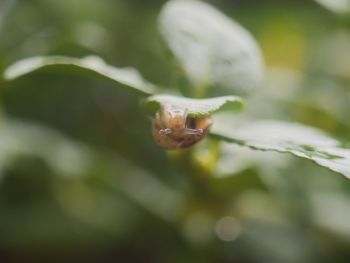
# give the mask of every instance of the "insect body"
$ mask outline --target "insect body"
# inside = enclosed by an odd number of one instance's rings
[[[153,125],[153,136],[157,144],[162,147],[168,149],[172,149],[185,148],[193,145],[198,142],[206,136],[212,123],[210,116],[200,117],[192,117],[188,116],[187,110],[175,109],[170,106],[164,106],[156,113]]]

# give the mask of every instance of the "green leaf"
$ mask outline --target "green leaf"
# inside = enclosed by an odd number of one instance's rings
[[[122,85],[132,91],[135,91],[140,94],[145,95],[152,95],[155,91],[155,86],[145,81],[139,73],[138,71],[132,68],[116,68],[105,63],[101,58],[94,56],[89,56],[81,59],[61,56],[44,56],[40,57],[34,57],[21,60],[8,67],[4,73],[5,80],[10,81],[39,70],[46,69],[53,69],[76,70],[103,78],[110,81],[114,84],[118,86]]]
[[[15,4],[15,1],[13,0],[4,0],[0,1],[0,30],[2,26],[3,25],[6,18],[12,8],[14,8]]]
[[[196,94],[201,94],[202,89],[210,87],[209,94],[220,95],[241,94],[254,87],[260,82],[262,75],[262,59],[260,51],[255,41],[248,32],[237,23],[233,21],[214,8],[207,4],[196,0],[172,0],[165,5],[161,13],[159,22],[162,34],[176,57],[181,64],[189,79],[196,90]]]
[[[326,8],[336,13],[343,14],[350,14],[350,0],[314,0]]]
[[[266,151],[274,151],[282,153],[290,153],[298,157],[309,159],[322,166],[328,168],[333,171],[340,173],[350,178],[350,149],[341,148],[338,141],[329,137],[319,130],[296,123],[289,123],[277,121],[265,120],[246,122],[235,122],[233,118],[229,116],[219,116],[214,119],[214,124],[212,128],[211,134],[225,141],[248,147],[252,149]]]
[[[91,152],[82,144],[70,140],[54,130],[40,126],[12,120],[1,121],[0,128],[0,134],[1,138],[0,147],[0,176],[1,174],[1,169],[3,169],[17,157],[15,156],[34,156],[39,158],[46,162],[49,167],[60,174],[67,175],[80,175],[90,169],[90,165],[92,158]]]
[[[205,99],[195,99],[180,97],[169,95],[156,95],[148,98],[145,102],[145,106],[152,114],[159,110],[162,105],[166,105],[171,107],[177,109],[187,110],[189,116],[197,117],[202,116],[207,116],[219,111],[236,111],[241,109],[243,105],[243,102],[241,98],[236,96],[227,96]]]

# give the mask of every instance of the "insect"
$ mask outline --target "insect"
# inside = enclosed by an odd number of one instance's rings
[[[187,110],[177,109],[174,108],[169,105],[165,105],[155,114],[155,118],[153,124],[153,136],[157,144],[163,148],[168,149],[175,149],[186,148],[191,146],[198,142],[205,137],[209,130],[212,123],[210,116],[198,117],[190,117]]]

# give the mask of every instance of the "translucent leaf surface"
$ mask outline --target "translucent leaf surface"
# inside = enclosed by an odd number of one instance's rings
[[[236,122],[228,116],[221,116],[218,118],[214,119],[215,125],[213,125],[211,133],[215,136],[229,142],[249,147],[256,150],[269,151],[275,151],[283,153],[290,153],[296,156],[309,159],[320,165],[342,174],[350,178],[350,149],[341,148],[338,141],[329,137],[320,131],[300,124],[266,120],[240,123]]]
[[[120,86],[121,85],[131,90],[141,94],[148,95],[153,94],[155,90],[154,86],[144,80],[137,70],[130,68],[116,68],[105,63],[101,58],[94,56],[89,56],[81,59],[61,56],[49,56],[45,57],[34,57],[21,60],[7,68],[4,74],[4,78],[9,81],[38,70],[49,68],[58,68],[68,70],[79,70],[83,72],[98,76],[113,82],[113,84]]]
[[[195,88],[200,89],[209,86],[213,89],[208,93],[221,95],[236,94],[239,92],[245,91],[257,85],[261,78],[262,72],[262,61],[260,52],[254,40],[249,33],[238,24],[227,17],[209,5],[199,1],[193,0],[172,0],[165,5],[160,16],[160,27],[163,35],[177,59],[180,61],[192,84]]]
[[[236,111],[242,108],[243,104],[242,99],[238,97],[234,96],[226,96],[207,99],[195,99],[180,97],[169,95],[157,95],[150,97],[146,100],[145,105],[150,111],[152,113],[158,110],[162,105],[166,105],[172,108],[177,109],[187,110],[189,116],[206,116],[218,111]]]

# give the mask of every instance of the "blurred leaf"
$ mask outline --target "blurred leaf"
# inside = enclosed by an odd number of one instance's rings
[[[248,169],[253,167],[257,167],[261,173],[267,170],[271,175],[271,171],[275,171],[280,170],[288,165],[290,160],[289,156],[283,155],[276,153],[270,152],[268,153],[259,151],[255,151],[249,148],[241,147],[239,145],[225,142],[221,143],[221,150],[220,157],[216,163],[215,172],[215,177],[222,178],[230,176],[235,176],[240,173]]]
[[[37,157],[44,161],[53,171],[59,175],[73,176],[86,175],[92,173],[96,170],[99,178],[119,192],[123,193],[127,198],[134,201],[157,216],[170,221],[177,217],[182,205],[182,196],[178,194],[174,187],[170,188],[159,180],[153,175],[118,156],[100,152],[72,140],[69,140],[59,133],[52,130],[40,126],[12,120],[4,122],[0,125],[0,135],[2,139],[0,143],[0,175],[2,169],[9,167],[18,156]],[[72,207],[76,204],[72,201],[66,202],[66,206]],[[75,207],[71,212],[78,213],[80,208]],[[66,187],[65,186],[63,195],[68,195]],[[74,196],[76,202],[78,197]],[[103,169],[99,168],[100,164]],[[89,219],[91,222],[91,215]],[[76,194],[76,188],[74,194]]]
[[[350,200],[349,196],[344,194],[339,191],[330,192],[320,193],[321,192],[311,194],[311,209],[312,217],[315,222],[318,226],[326,229],[336,234],[341,237],[350,238],[350,226],[348,223],[350,219],[350,210],[348,205]],[[332,215],[331,217],[328,215]]]
[[[334,12],[339,13],[350,13],[350,0],[314,0],[323,6]]]
[[[180,61],[191,82],[195,89],[196,94],[202,95],[206,93],[205,89],[209,86],[213,90],[208,90],[210,94],[223,95],[242,93],[256,86],[260,81],[262,74],[262,60],[260,52],[255,41],[248,32],[239,25],[209,5],[195,0],[172,0],[167,3],[163,9],[160,16],[160,23],[161,31],[163,35],[177,59]]]
[[[249,147],[256,150],[269,151],[275,151],[283,153],[290,153],[296,156],[309,159],[320,165],[342,174],[350,178],[350,149],[339,148],[339,142],[327,136],[317,129],[301,125],[301,124],[267,120],[255,121],[239,123],[235,123],[229,116],[222,116],[214,120],[215,124],[211,132],[215,136],[229,142]]]
[[[205,99],[193,99],[168,95],[157,95],[150,97],[146,100],[145,105],[149,110],[153,113],[159,109],[162,105],[166,105],[170,106],[175,109],[179,109],[186,110],[189,116],[207,116],[219,111],[236,111],[242,108],[243,102],[241,98],[236,96],[227,96]]]
[[[81,59],[61,56],[49,56],[45,57],[34,57],[21,60],[8,67],[4,74],[4,78],[9,81],[14,80],[24,75],[29,74],[35,71],[49,68],[71,70],[77,69],[83,72],[98,76],[111,81],[118,86],[122,85],[132,91],[134,91],[142,95],[151,95],[155,90],[155,86],[145,81],[139,73],[138,71],[132,68],[126,68],[122,69],[111,66],[107,64],[100,58],[96,56],[89,56]]]
[[[16,121],[7,121],[0,124],[0,134],[1,138],[0,147],[0,169],[4,168],[8,163],[13,161],[15,157],[21,155],[38,157],[45,161],[54,171],[64,175],[79,175],[89,169],[89,165],[92,157],[88,150],[80,144],[69,140],[60,134],[49,129],[34,125]]]
[[[119,157],[110,160],[112,165],[117,167],[116,171],[112,172],[113,176],[106,177],[105,182],[113,188],[124,195],[129,199],[132,200],[140,206],[154,215],[166,221],[173,221],[177,220],[184,206],[184,194],[173,186],[171,187],[160,180],[151,173]]]
[[[0,29],[6,17],[9,12],[15,5],[15,0],[2,0],[0,3]]]

